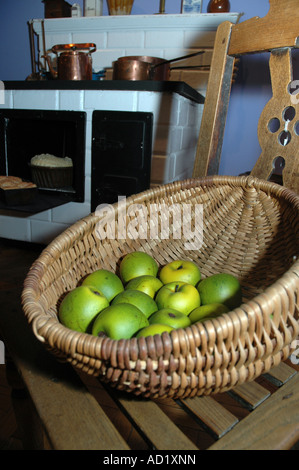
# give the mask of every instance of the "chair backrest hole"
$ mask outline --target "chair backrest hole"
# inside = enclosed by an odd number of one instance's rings
[[[291,133],[288,131],[283,131],[279,134],[278,139],[279,143],[284,146],[288,145],[291,140]]]
[[[283,157],[279,156],[275,158],[274,159],[272,163],[273,169],[273,173],[278,174],[276,175],[281,175],[285,166],[285,160]]]
[[[279,156],[275,158],[274,158],[272,162],[272,168],[273,168],[269,177],[267,179],[271,181],[281,185],[283,184],[283,172],[285,165],[285,160],[283,157]]]
[[[291,95],[291,102],[294,104],[298,104],[299,102],[299,81],[297,80],[292,80],[289,84],[287,89],[289,94]]]
[[[299,121],[297,121],[294,126],[294,131],[296,135],[299,135]]]
[[[280,121],[277,117],[270,119],[270,121],[268,123],[268,130],[272,133],[274,133],[278,131],[280,127]]]
[[[283,112],[283,117],[284,121],[292,121],[294,118],[296,114],[295,108],[293,106],[289,106],[285,108]]]

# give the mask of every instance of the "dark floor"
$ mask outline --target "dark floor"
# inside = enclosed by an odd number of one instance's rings
[[[19,305],[23,282],[32,263],[38,256],[43,247],[39,245],[30,244],[0,239],[0,296],[1,314],[9,314],[9,309],[15,308],[18,303]],[[6,348],[5,353],[6,353],[5,364],[0,364],[0,450],[22,450],[22,443],[20,439],[20,430],[18,430],[14,414],[13,397],[17,395],[19,400],[23,397],[26,401],[23,390],[14,390],[12,395],[12,388],[10,384],[14,384],[15,376],[9,357],[9,352]],[[0,330],[0,340],[3,340],[3,338]]]

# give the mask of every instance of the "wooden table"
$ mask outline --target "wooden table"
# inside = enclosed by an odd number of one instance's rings
[[[28,392],[27,404],[15,402],[17,417],[24,431],[24,449],[88,450],[125,451],[131,450],[156,451],[172,451],[173,459],[182,451],[187,451],[190,457],[199,449],[289,449],[299,441],[299,367],[290,361],[282,364],[254,382],[237,387],[231,392],[214,396],[177,400],[146,400],[118,392],[104,385],[97,379],[76,371],[68,364],[59,363],[34,337],[23,316],[20,304],[20,281],[27,270],[26,265],[16,273],[6,269],[6,281],[2,281],[0,292],[2,309],[0,317],[0,328],[6,347],[22,381],[20,385],[8,378],[14,387],[24,386]],[[1,258],[0,271],[5,267],[5,258],[11,258],[12,250],[7,250]],[[25,257],[29,268],[30,258],[28,252]]]

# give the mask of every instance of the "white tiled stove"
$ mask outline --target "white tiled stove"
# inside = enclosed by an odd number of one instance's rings
[[[91,134],[92,114],[94,110],[153,112],[153,128],[151,185],[165,183],[191,177],[203,106],[194,96],[174,91],[129,89],[17,89],[12,86],[5,90],[5,102],[1,107],[13,109],[29,109],[85,111],[86,115],[86,144],[85,167],[85,197],[82,203],[72,202],[32,215],[21,212],[0,210],[0,237],[11,239],[47,244],[67,227],[91,211],[90,199],[91,177]],[[72,42],[96,42],[92,33],[93,29],[97,31],[98,43],[98,54],[92,62],[96,70],[111,65],[111,61],[122,55],[152,55],[169,58],[191,52],[203,47],[204,36],[210,48],[218,24],[220,20],[219,15],[212,25],[210,15],[192,15],[188,22],[184,15],[160,15],[152,18],[152,26],[145,27],[144,20],[149,26],[149,18],[128,17],[116,18],[111,17],[49,20],[45,21],[47,46]],[[208,16],[208,24],[201,32],[199,27],[196,34],[196,16]],[[186,44],[187,38],[192,36],[196,47],[191,50]],[[183,21],[185,31],[177,31],[177,21]],[[40,26],[40,20],[34,20],[37,33]],[[231,18],[220,18],[236,21],[238,15],[232,14]],[[172,46],[167,50],[162,48],[163,43]],[[139,40],[136,44],[136,35],[139,27]],[[141,42],[142,48],[135,46]],[[199,91],[204,94],[204,86]],[[177,35],[181,40],[174,40]]]

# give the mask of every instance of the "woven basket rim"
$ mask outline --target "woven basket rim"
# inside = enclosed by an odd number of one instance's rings
[[[94,359],[94,366],[97,367],[97,362],[105,361],[114,352],[119,351],[136,350],[136,361],[145,358],[151,348],[162,350],[168,344],[172,345],[166,356],[172,355],[173,344],[180,344],[180,354],[192,353],[189,338],[195,338],[197,343],[204,337],[217,334],[220,323],[222,326],[221,331],[229,331],[229,325],[239,323],[240,334],[245,335],[249,326],[249,317],[251,309],[260,309],[262,317],[263,305],[270,301],[266,295],[270,294],[273,302],[280,302],[280,292],[299,285],[299,259],[295,260],[292,266],[277,280],[262,293],[258,294],[252,299],[239,307],[219,317],[196,323],[188,327],[145,338],[135,338],[118,340],[93,336],[87,333],[81,333],[71,330],[60,324],[58,320],[42,310],[41,306],[35,302],[38,288],[37,280],[42,278],[53,258],[52,254],[60,251],[58,245],[62,243],[65,249],[75,240],[79,239],[85,227],[98,220],[98,216],[92,213],[74,223],[48,245],[33,264],[25,279],[22,295],[22,304],[25,315],[32,328],[35,335],[39,340],[57,352],[74,360]],[[144,200],[148,195],[159,197],[180,190],[185,190],[197,186],[230,185],[235,186],[254,187],[262,191],[287,200],[299,211],[299,196],[289,189],[271,182],[249,176],[239,177],[214,176],[202,178],[194,178],[157,187],[127,198],[127,204]],[[279,354],[283,344],[273,344],[272,349],[273,354]],[[291,327],[299,333],[299,325],[294,318]],[[292,334],[286,332],[286,337]],[[244,357],[243,361],[249,360]],[[261,317],[260,321],[265,321]]]

